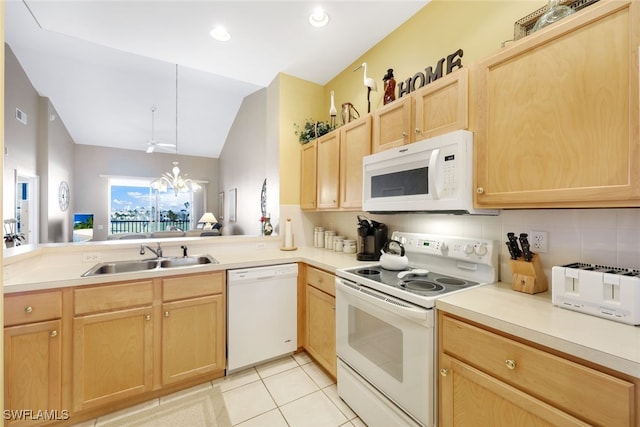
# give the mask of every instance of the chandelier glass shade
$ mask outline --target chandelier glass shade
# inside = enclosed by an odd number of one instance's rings
[[[163,174],[160,178],[154,179],[151,183],[151,188],[161,192],[166,192],[170,186],[174,191],[176,198],[180,192],[198,191],[201,187],[199,184],[192,180],[187,178],[187,174],[181,175],[180,170],[178,166],[179,162],[175,161],[173,164],[172,172]]]

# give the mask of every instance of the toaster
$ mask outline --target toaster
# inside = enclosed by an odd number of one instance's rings
[[[552,266],[552,303],[556,306],[632,325],[640,325],[640,270],[581,263],[574,263],[563,266]]]

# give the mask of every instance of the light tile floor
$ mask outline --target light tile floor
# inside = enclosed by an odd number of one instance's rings
[[[287,356],[255,367],[240,371],[214,381],[212,385],[220,387],[231,422],[234,427],[366,427],[353,411],[339,398],[335,382],[304,352],[291,356]],[[171,398],[167,396],[144,403],[131,408],[74,426],[75,427],[89,427],[98,426],[107,421],[126,418],[128,414],[134,413],[151,406],[160,405]],[[200,390],[204,387],[211,387],[212,383],[207,383],[175,394],[177,396]]]
[[[232,374],[213,383],[221,388],[232,426],[247,427],[311,427],[366,426],[357,416],[338,396],[335,382],[319,368],[313,360],[305,353],[299,353]]]

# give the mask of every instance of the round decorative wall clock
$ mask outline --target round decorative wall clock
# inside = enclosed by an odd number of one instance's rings
[[[60,182],[59,189],[58,199],[60,208],[63,212],[68,210],[69,206],[70,192],[69,184],[64,180]]]

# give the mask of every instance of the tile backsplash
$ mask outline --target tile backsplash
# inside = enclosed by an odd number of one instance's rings
[[[507,232],[521,233],[533,231],[546,231],[548,238],[548,252],[540,255],[547,278],[551,279],[551,267],[578,261],[582,262],[631,268],[640,268],[640,209],[633,208],[615,209],[552,209],[530,210],[502,210],[498,216],[484,216],[424,214],[371,215],[359,212],[301,212],[297,206],[281,206],[281,215],[298,221],[295,229],[297,246],[312,246],[314,226],[321,226],[355,239],[356,235],[356,215],[361,214],[386,224],[390,231],[405,231],[490,239],[498,241],[500,249],[500,280],[510,281],[511,271],[507,262],[509,255],[504,244]]]

